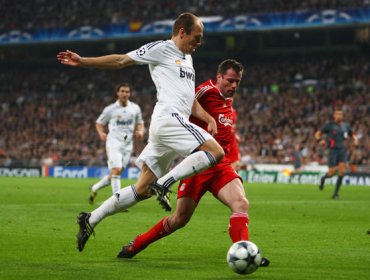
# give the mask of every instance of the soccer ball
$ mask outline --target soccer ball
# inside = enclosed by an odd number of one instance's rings
[[[262,257],[261,253],[257,245],[252,242],[248,241],[238,241],[233,244],[228,251],[227,256],[227,261],[230,268],[235,272],[239,274],[250,274],[256,271],[259,266],[260,266]]]

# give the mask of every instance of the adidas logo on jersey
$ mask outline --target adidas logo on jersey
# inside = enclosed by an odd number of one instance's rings
[[[190,72],[188,72],[184,70],[180,67],[180,77],[182,78],[186,78],[190,80],[195,81],[195,74]]]

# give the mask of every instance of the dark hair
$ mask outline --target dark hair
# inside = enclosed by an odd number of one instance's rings
[[[173,30],[172,35],[176,36],[181,28],[184,28],[186,34],[191,34],[194,24],[197,19],[197,18],[194,14],[190,13],[186,12],[188,13],[183,13],[178,16],[173,26]]]
[[[218,68],[217,73],[225,74],[228,69],[232,68],[235,72],[239,73],[244,71],[244,68],[242,64],[233,59],[226,59],[219,64]]]
[[[127,83],[121,83],[119,84],[115,87],[115,93],[117,93],[121,87],[128,87],[131,92],[131,86]]]

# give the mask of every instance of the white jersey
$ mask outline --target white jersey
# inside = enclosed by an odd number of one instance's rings
[[[107,138],[107,147],[111,146],[112,147],[125,146],[128,148],[132,148],[133,142],[133,135],[136,124],[143,123],[142,115],[140,107],[134,102],[128,101],[127,106],[122,106],[118,100],[116,102],[106,107],[96,121],[99,124],[104,125],[108,125],[109,132]]]
[[[193,67],[193,63],[191,55],[184,55],[171,39],[166,41],[158,41],[149,43],[136,50],[126,54],[138,64],[149,64],[150,73],[157,90],[157,102],[154,109],[152,118],[157,118],[172,113],[178,113],[187,118],[190,116],[195,97],[195,72]]]

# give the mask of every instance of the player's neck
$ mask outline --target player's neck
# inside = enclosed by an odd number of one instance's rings
[[[181,42],[179,37],[173,36],[172,36],[171,40],[172,40],[178,49],[182,52],[183,56],[185,56],[185,53],[182,47],[180,42]]]
[[[123,107],[126,107],[128,103],[128,102],[129,101],[123,102],[119,100],[118,99],[119,104]]]

